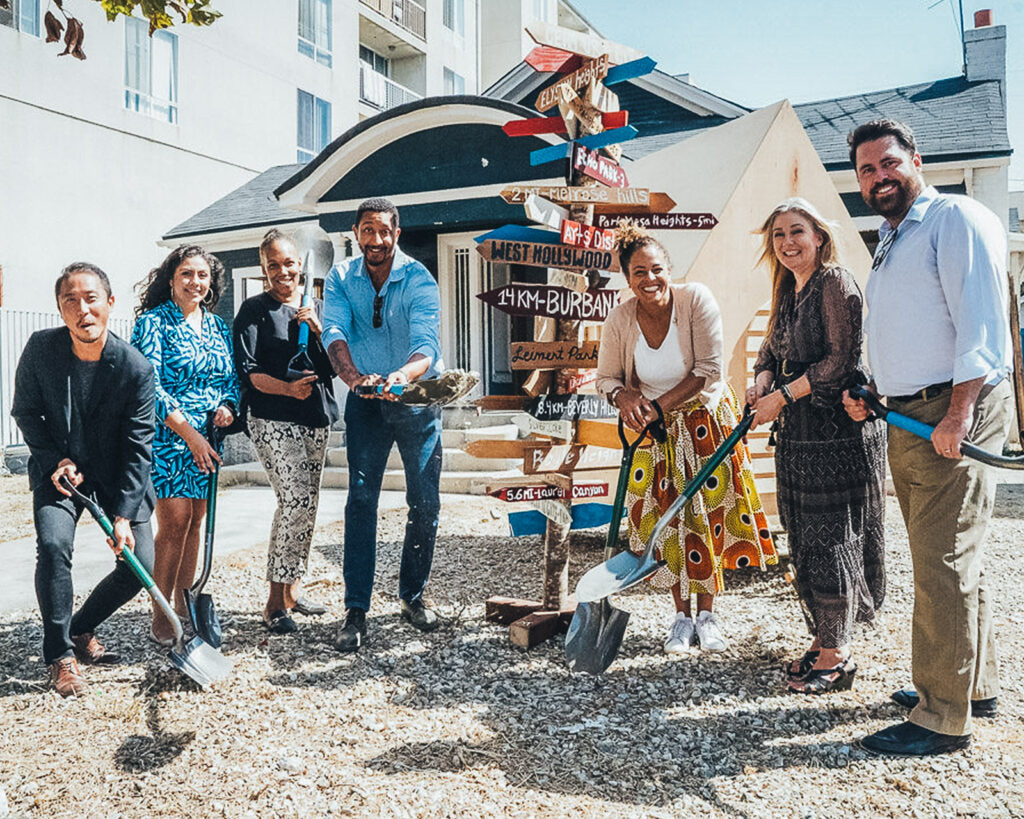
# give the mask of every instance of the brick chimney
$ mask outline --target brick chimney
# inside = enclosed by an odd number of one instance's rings
[[[1002,25],[991,25],[992,16],[990,10],[986,9],[975,13],[976,28],[965,31],[964,36],[966,79],[971,82],[990,80],[997,80],[1005,84],[1006,44],[1006,27]]]

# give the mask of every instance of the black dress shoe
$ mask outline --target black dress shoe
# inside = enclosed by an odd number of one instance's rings
[[[365,620],[365,611],[358,608],[352,608],[348,610],[345,622],[335,637],[335,646],[338,651],[349,653],[358,651],[366,635],[367,631]]]
[[[314,601],[311,601],[300,595],[296,600],[295,604],[292,610],[297,613],[307,616],[321,616],[327,612],[327,608],[321,604]]]
[[[401,600],[401,618],[407,621],[420,631],[429,632],[435,630],[439,625],[437,615],[431,610],[426,607],[422,600],[417,600],[412,603]]]
[[[988,718],[996,716],[998,709],[998,697],[971,700],[971,712],[973,717]],[[912,709],[918,705],[920,697],[914,688],[906,688],[898,690],[891,695],[892,700],[905,708]]]
[[[263,622],[266,629],[272,633],[277,634],[289,634],[297,631],[297,626],[293,619],[286,610],[278,610],[271,613],[269,617],[265,616]]]
[[[875,754],[910,756],[921,756],[953,752],[969,747],[971,735],[956,736],[937,733],[909,721],[888,727],[861,739],[859,743],[862,748]]]

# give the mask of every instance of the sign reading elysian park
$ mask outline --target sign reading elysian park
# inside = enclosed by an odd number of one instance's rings
[[[573,291],[563,287],[514,283],[476,295],[479,299],[511,315],[537,316],[576,321],[604,321],[618,299],[618,291],[605,289],[582,292]]]

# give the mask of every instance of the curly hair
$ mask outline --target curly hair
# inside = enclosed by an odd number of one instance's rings
[[[628,268],[630,260],[637,251],[644,247],[654,247],[660,250],[665,259],[667,267],[671,270],[671,261],[667,250],[659,241],[649,234],[638,224],[634,221],[629,219],[621,219],[615,229],[617,249],[621,268],[628,281],[629,272]]]
[[[224,267],[218,258],[199,245],[181,245],[172,251],[159,266],[151,270],[145,279],[138,283],[135,289],[140,295],[140,302],[135,311],[135,318],[163,303],[171,298],[171,282],[179,266],[187,259],[198,256],[203,258],[210,268],[210,288],[203,303],[208,310],[212,310],[218,302],[224,288]]]

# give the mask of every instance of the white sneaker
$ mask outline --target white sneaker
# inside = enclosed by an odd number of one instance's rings
[[[725,651],[728,647],[728,643],[724,637],[717,619],[711,611],[701,611],[695,621],[696,636],[702,651],[717,652]]]
[[[671,626],[668,637],[664,645],[664,651],[669,654],[685,654],[690,652],[694,634],[694,621],[687,615],[679,613]]]

